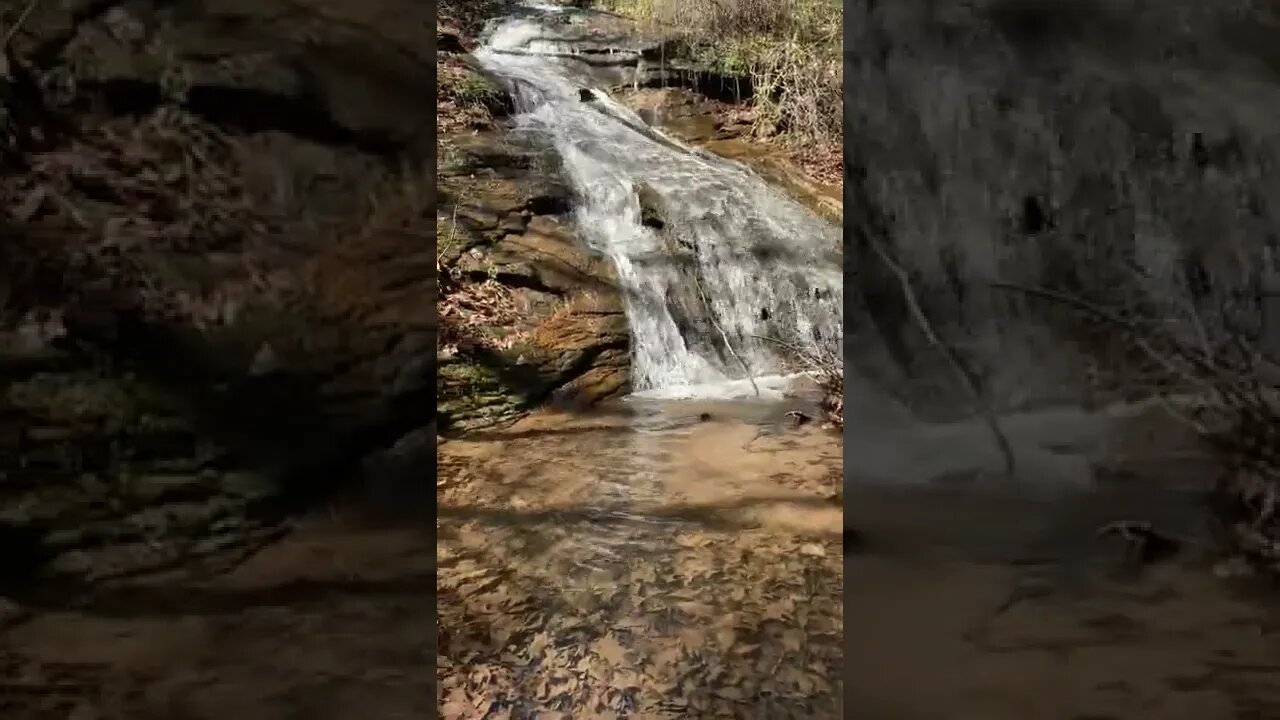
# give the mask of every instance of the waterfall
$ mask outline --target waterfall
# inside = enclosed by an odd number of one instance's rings
[[[722,396],[751,391],[748,376],[764,389],[786,372],[785,352],[774,339],[799,347],[821,349],[841,356],[843,285],[840,256],[841,230],[773,187],[743,165],[691,147],[659,131],[610,96],[608,86],[635,83],[635,75],[618,78],[618,72],[638,73],[641,50],[593,38],[584,27],[585,12],[538,4],[492,25],[476,59],[511,91],[517,109],[516,131],[539,133],[552,144],[576,193],[575,219],[581,238],[615,265],[633,338],[632,384],[638,392],[671,397]],[[645,221],[655,206],[661,219]],[[604,55],[609,63],[587,61]]]

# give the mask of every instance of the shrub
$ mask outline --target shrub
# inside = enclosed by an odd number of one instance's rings
[[[606,4],[616,12],[643,20],[669,33],[674,32],[686,43],[693,58],[723,74],[751,76],[759,118],[758,130],[765,133],[781,133],[802,145],[833,147],[842,144],[841,4],[828,0],[606,0]]]

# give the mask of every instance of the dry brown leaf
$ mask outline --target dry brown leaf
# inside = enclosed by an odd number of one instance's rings
[[[795,629],[788,629],[783,631],[780,638],[783,646],[790,652],[798,652],[803,648],[805,641],[805,634],[799,630]]]
[[[532,660],[542,656],[550,643],[550,635],[545,631],[539,631],[531,640],[527,649],[527,657]]]
[[[592,651],[610,666],[620,667],[628,664],[626,648],[621,645],[613,634],[609,633],[595,642],[592,647]]]
[[[720,646],[726,648],[732,647],[736,638],[736,632],[730,628],[722,627],[716,631],[715,635]]]
[[[680,648],[676,646],[667,646],[650,656],[651,667],[661,671],[674,666],[682,659],[682,652]]]
[[[685,628],[679,631],[679,640],[689,652],[695,652],[706,646],[706,636],[704,631],[696,628]]]
[[[471,717],[474,707],[466,691],[461,688],[455,688],[441,706],[441,716],[446,720],[458,720]]]
[[[676,543],[682,547],[687,548],[700,548],[705,547],[711,542],[711,538],[705,534],[683,533],[676,537]]]
[[[683,601],[675,603],[678,609],[687,614],[699,617],[707,617],[713,615],[717,610],[711,605],[703,602],[693,601]]]

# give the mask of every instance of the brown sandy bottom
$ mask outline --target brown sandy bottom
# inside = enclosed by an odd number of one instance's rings
[[[788,428],[780,406],[649,404],[591,416],[543,415],[503,432],[445,443],[440,449],[439,592],[440,644],[437,668],[442,718],[841,718],[842,682],[841,509],[833,497],[840,459],[838,438],[815,427]]]
[[[846,557],[848,717],[877,720],[1268,720],[1280,717],[1280,615],[1275,608],[1275,592],[1223,581],[1193,554],[1134,573],[1104,555],[1087,554],[1094,540],[1087,528],[1091,521],[1125,512],[1111,496],[1048,499],[1045,503],[996,503],[954,494],[946,501],[907,492],[890,498],[853,488],[847,498],[851,525],[867,527],[865,550],[850,549]],[[1025,554],[1028,527],[1033,537],[1054,537],[1057,556]],[[981,547],[1003,536],[1005,558]],[[956,523],[946,532],[928,530],[950,516]],[[1074,536],[1077,548],[1064,550]]]

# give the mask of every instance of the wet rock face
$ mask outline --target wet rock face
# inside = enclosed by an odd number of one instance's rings
[[[861,306],[845,316],[850,347],[886,349],[884,359],[853,354],[897,385],[918,387],[943,407],[961,402],[952,392],[921,378],[949,377],[944,362],[915,328],[896,281],[866,244],[876,238],[902,257],[935,324],[964,351],[1002,405],[1076,396],[1081,369],[1095,348],[1079,350],[1063,329],[1068,314],[990,289],[993,280],[1052,287],[1110,305],[1189,292],[1207,310],[1241,287],[1280,227],[1280,149],[1271,119],[1280,116],[1280,28],[1275,3],[1251,0],[1221,4],[1188,2],[989,0],[977,3],[892,3],[863,0],[845,5],[853,37],[846,42],[846,220],[850,281]],[[1197,293],[1185,289],[1187,271],[1208,279]],[[1126,265],[1136,264],[1156,279],[1143,285]]]
[[[572,216],[572,190],[560,175],[554,151],[531,137],[496,131],[443,138],[438,180],[442,202],[438,215],[446,220],[440,242],[442,263],[452,272],[446,293],[464,304],[478,286],[516,310],[509,315],[490,318],[488,323],[445,330],[438,390],[440,409],[448,429],[462,430],[509,421],[538,404],[584,405],[619,395],[628,389],[629,333],[612,264],[587,249],[576,236]],[[455,322],[465,324],[465,314]]]
[[[430,225],[436,210],[426,182],[415,179],[434,154],[428,7],[401,0],[308,0],[283,6],[231,0],[144,2],[38,3],[11,45],[15,75],[40,106],[21,121],[40,128],[15,156],[28,170],[0,190],[14,224],[0,261],[27,271],[8,279],[0,321],[0,533],[28,538],[26,557],[78,573],[95,562],[84,551],[124,547],[139,562],[161,561],[177,546],[196,554],[243,538],[260,519],[350,478],[361,459],[434,420],[436,264]]]

